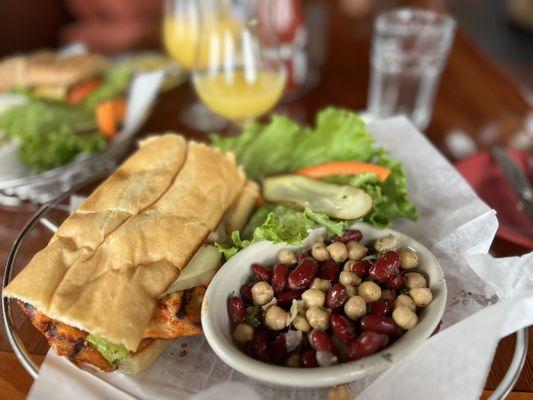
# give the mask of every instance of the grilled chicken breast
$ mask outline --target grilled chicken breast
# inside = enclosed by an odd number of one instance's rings
[[[173,339],[185,336],[195,336],[203,334],[200,324],[200,312],[204,294],[206,290],[206,286],[199,286],[193,289],[172,293],[159,300],[153,317],[149,325],[145,330],[144,337],[139,346],[136,353],[141,352],[156,339]],[[66,357],[75,362],[91,364],[104,371],[112,371],[117,368],[107,361],[99,351],[86,340],[88,333],[76,328],[50,318],[40,312],[31,305],[18,301],[16,301],[35,327],[47,338],[49,345],[55,349],[58,354]]]

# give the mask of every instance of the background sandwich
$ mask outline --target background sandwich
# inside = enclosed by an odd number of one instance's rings
[[[246,182],[244,174],[236,165],[233,156],[199,143],[187,142],[180,136],[169,134],[149,139],[64,222],[45,248],[36,254],[27,266],[3,291],[3,296],[17,299],[32,322],[46,337],[58,353],[78,362],[91,364],[105,371],[119,369],[131,373],[139,372],[153,361],[173,338],[201,334],[200,307],[205,287],[220,262],[220,254],[209,244],[209,240],[218,240],[244,223],[257,198],[257,187]]]

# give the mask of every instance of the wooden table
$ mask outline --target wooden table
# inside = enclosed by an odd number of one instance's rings
[[[445,145],[446,135],[453,130],[461,130],[471,136],[482,149],[497,143],[507,145],[522,126],[529,108],[507,76],[472,43],[460,30],[455,41],[448,65],[443,75],[432,121],[427,131],[428,136],[447,156],[451,155]],[[329,14],[322,33],[327,36],[327,56],[321,70],[322,79],[315,89],[298,100],[278,106],[278,111],[290,114],[302,122],[311,123],[316,111],[327,105],[340,106],[356,110],[364,109],[366,105],[369,65],[370,24],[368,18],[360,20],[346,16],[336,2],[316,2]],[[184,132],[197,139],[205,139],[205,135],[186,127],[180,122],[179,111],[196,97],[187,84],[163,96],[145,126],[144,132],[154,132],[172,130]],[[0,327],[0,398],[13,399],[25,397],[31,385],[32,380],[13,355],[3,331]],[[12,242],[36,207],[30,204],[14,209],[0,209],[0,273],[3,268]],[[514,346],[514,336],[501,341],[488,378],[484,397],[488,396],[501,380],[510,362]],[[530,343],[530,352],[524,369],[511,398],[516,399],[533,399],[533,351]],[[528,250],[496,238],[491,251],[498,256],[520,255]],[[36,340],[30,344],[30,351],[42,359],[48,347],[42,340]],[[489,142],[481,134],[490,126],[496,133]],[[32,238],[36,249],[44,245],[41,237]],[[26,329],[32,330],[28,323]]]

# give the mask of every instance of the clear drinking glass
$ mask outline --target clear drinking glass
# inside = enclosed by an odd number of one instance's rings
[[[375,22],[373,43],[371,55],[371,75],[369,91],[368,110],[371,118],[379,118],[397,115],[405,115],[414,125],[423,130],[428,126],[441,73],[445,65],[453,39],[456,22],[449,16],[431,11],[414,8],[399,8],[379,15]]]
[[[196,63],[196,53],[200,36],[200,0],[165,0],[164,7],[162,36],[165,49],[170,56],[177,60],[183,69],[192,74]],[[206,107],[200,101],[196,100],[191,104],[186,105],[185,109],[181,113],[181,118],[183,123],[192,128],[204,131],[210,131],[224,128],[227,124],[226,120],[215,115]]]
[[[270,111],[280,99],[283,93],[286,78],[285,69],[279,55],[277,35],[272,19],[273,14],[271,5],[276,4],[271,0],[202,0],[202,22],[200,38],[197,43],[196,66],[193,79],[196,91],[202,101],[215,113],[241,125],[260,117]],[[259,7],[261,1],[266,7]]]

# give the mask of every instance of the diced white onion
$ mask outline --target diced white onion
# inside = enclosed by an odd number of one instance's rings
[[[327,367],[338,363],[338,359],[337,356],[327,351],[318,351],[317,350],[316,355],[317,362],[320,367]]]
[[[285,334],[286,347],[288,352],[290,352],[296,349],[300,344],[302,340],[303,336],[301,331],[295,330],[288,330]]]

